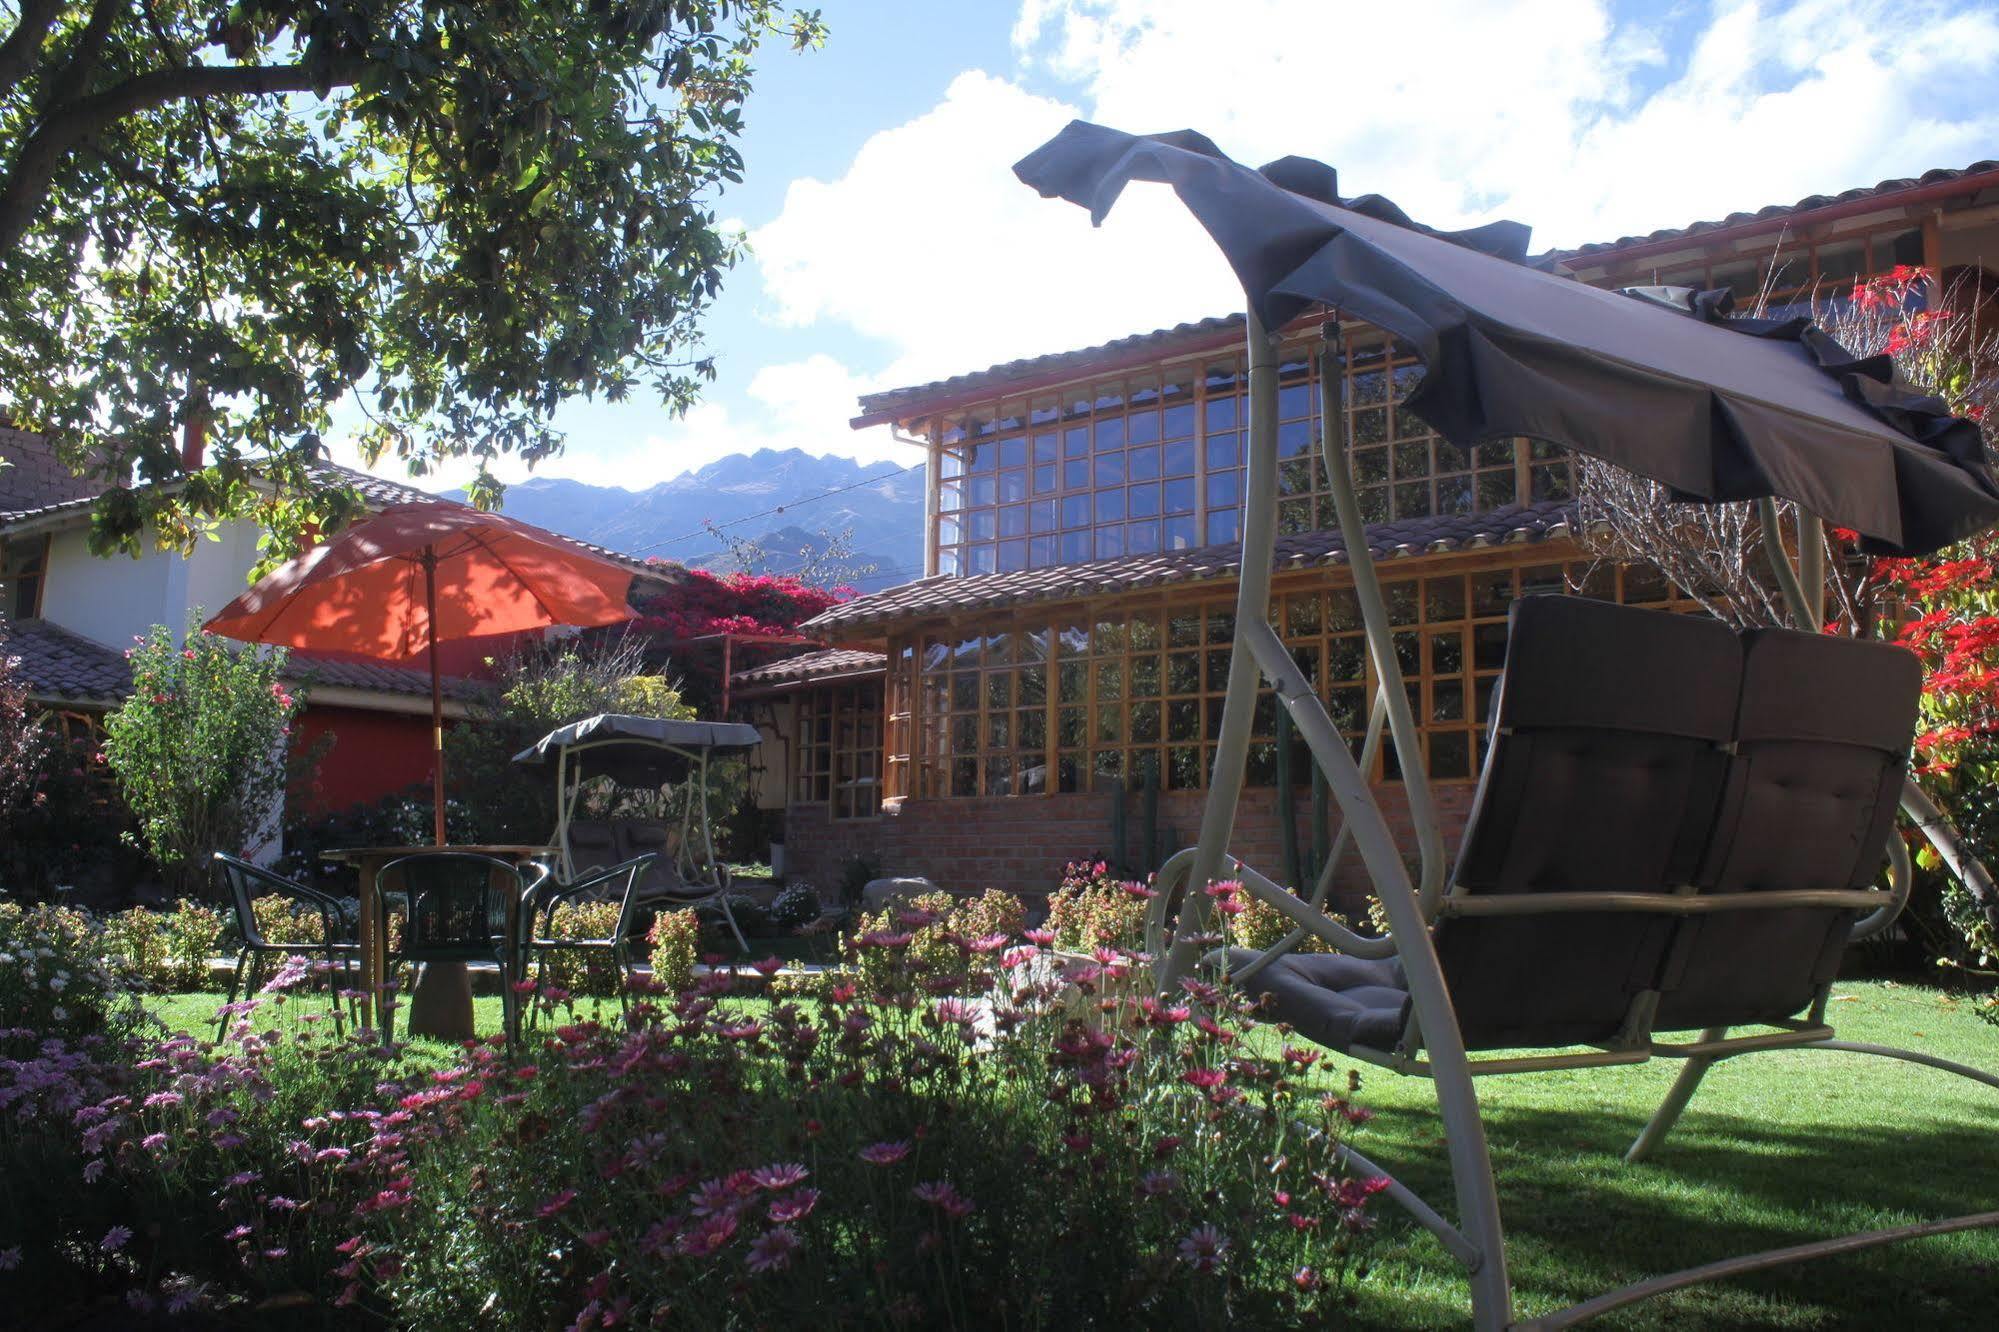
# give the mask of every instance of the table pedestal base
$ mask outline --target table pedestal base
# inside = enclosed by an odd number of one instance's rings
[[[409,998],[408,1033],[457,1042],[474,1037],[473,1005],[469,971],[464,962],[443,961],[423,964],[417,981]]]

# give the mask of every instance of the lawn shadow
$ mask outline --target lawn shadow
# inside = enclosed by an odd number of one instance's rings
[[[1618,1104],[1633,1088],[1605,1089],[1607,1104],[1575,1109],[1527,1103],[1492,1092],[1489,1082],[1481,1086],[1519,1317],[1545,1313],[1639,1279],[1732,1256],[1881,1227],[1992,1210],[1999,1200],[1999,1092],[1964,1120],[1923,1122],[1919,1111],[1896,1123],[1895,1106],[1873,1107],[1865,1123],[1842,1117],[1837,1101],[1815,1122],[1801,1122],[1795,1101],[1776,1120],[1703,1107],[1699,1097],[1650,1161],[1626,1166],[1621,1157],[1651,1111]],[[1985,1317],[1999,1274],[1999,1230],[1911,1242],[1761,1273],[1639,1305],[1603,1320],[1602,1326],[1961,1327]],[[1363,1321],[1378,1326],[1434,1326],[1437,1315],[1468,1317],[1465,1278],[1432,1238],[1387,1208],[1381,1213],[1390,1251],[1360,1303]],[[1456,1215],[1440,1125],[1433,1108],[1408,1103],[1383,1108],[1356,1145],[1450,1216]],[[1809,1096],[1812,1079],[1798,1079],[1798,1092]]]

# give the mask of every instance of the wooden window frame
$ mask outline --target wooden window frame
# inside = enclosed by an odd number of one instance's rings
[[[1002,573],[1172,550],[1169,527],[1186,514],[1167,514],[1167,490],[1180,482],[1193,485],[1192,547],[1236,540],[1246,481],[1247,402],[1240,354],[1222,353],[1174,359],[1116,378],[1080,381],[1030,397],[1004,398],[967,410],[935,432],[940,498],[926,535],[941,574]],[[1371,523],[1449,513],[1472,513],[1571,494],[1567,457],[1558,449],[1521,440],[1493,441],[1462,452],[1435,433],[1401,405],[1421,374],[1414,354],[1382,335],[1366,334],[1344,369],[1362,516]],[[1279,360],[1280,533],[1330,530],[1336,526],[1322,452],[1317,341],[1298,338],[1286,346]],[[1191,409],[1191,435],[1169,434],[1169,409]],[[1192,475],[1168,475],[1167,457],[1191,448]]]
[[[10,619],[40,619],[45,606],[46,586],[52,552],[52,534],[42,533],[0,542],[0,585],[6,591],[6,604],[0,608]],[[15,563],[21,556],[8,556],[8,550],[34,547],[39,542],[39,553],[26,556],[27,560],[38,561],[37,567],[26,575],[18,574]],[[20,582],[32,578],[33,601],[31,610],[26,614],[16,614],[14,607]]]
[[[908,774],[896,794],[932,799],[1080,794],[1120,780],[1131,788],[1152,772],[1163,790],[1204,790],[1210,771],[1233,635],[1233,590],[1181,589],[1180,595],[1153,593],[929,622],[890,642],[892,661],[909,662],[909,751],[887,754],[887,766]],[[1651,571],[1596,561],[1565,542],[1524,551],[1445,556],[1412,569],[1394,568],[1383,581],[1398,644],[1409,644],[1403,667],[1433,781],[1443,785],[1475,782],[1483,754],[1491,692],[1503,665],[1508,608],[1519,597],[1555,589],[1679,612],[1697,608]],[[1281,577],[1273,588],[1273,621],[1357,752],[1378,677],[1367,652],[1350,580],[1311,574]],[[1259,690],[1249,761],[1249,785],[1269,785],[1276,773],[1275,700],[1267,686]],[[989,681],[1031,665],[1046,668],[1040,696],[1029,701],[1013,683],[1001,694]],[[1043,634],[1047,655],[1028,663],[1011,647],[996,655],[991,641]],[[1039,750],[1021,745],[1018,718],[1026,710],[1043,711]],[[1372,779],[1398,780],[1392,748],[1385,745]],[[992,720],[1004,713],[1013,727],[1005,745],[995,744]]]

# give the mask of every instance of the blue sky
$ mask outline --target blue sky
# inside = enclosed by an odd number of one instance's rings
[[[1987,0],[1697,0],[1629,5],[1589,0],[1228,0],[822,0],[832,38],[819,52],[765,51],[747,113],[746,182],[718,201],[718,212],[749,231],[756,255],[734,273],[706,328],[721,376],[698,408],[678,422],[650,401],[571,405],[560,414],[569,449],[539,471],[641,489],[729,453],[770,446],[910,461],[886,431],[850,432],[855,395],[1228,310],[1236,304],[1227,270],[1163,190],[1129,199],[1100,231],[1077,209],[1039,199],[1011,178],[1008,165],[1076,115],[1136,131],[1198,127],[1243,161],[1303,152],[1339,167],[1343,193],[1384,192],[1427,222],[1458,225],[1508,215],[1535,227],[1537,246],[1607,239],[1999,155],[1999,7]]]

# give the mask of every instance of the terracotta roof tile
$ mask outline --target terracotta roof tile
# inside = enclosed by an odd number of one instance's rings
[[[1826,207],[1998,171],[1999,161],[1987,159],[1962,168],[1936,168],[1915,177],[1891,179],[1830,195],[1814,194],[1789,204],[1772,204],[1750,212],[1734,212],[1719,220],[1702,221],[1637,236],[1627,236],[1608,242],[1590,243],[1556,254],[1563,259],[1605,255],[1621,250],[1668,240],[1697,238],[1705,233],[1815,210]]]
[[[73,633],[54,624],[39,620],[0,624],[0,657],[18,659],[17,673],[34,697],[115,706],[130,692],[131,671],[123,653]]]
[[[35,697],[115,707],[130,693],[131,672],[123,650],[108,647],[43,619],[0,625],[0,656],[19,659],[18,674]],[[285,677],[301,683],[343,687],[377,693],[427,697],[430,688],[427,670],[391,664],[338,660],[303,651],[293,653]],[[477,679],[447,676],[441,682],[445,697],[460,700],[478,696],[488,687]]]
[[[1002,574],[933,577],[854,599],[821,613],[800,627],[805,632],[835,636],[925,616],[1106,595],[1154,586],[1236,577],[1239,570],[1239,546],[1231,543],[1152,555],[1127,557]],[[1508,544],[1533,543],[1568,536],[1576,513],[1571,502],[1545,501],[1525,506],[1508,506],[1480,514],[1427,517],[1370,525],[1369,548],[1380,561]],[[1273,567],[1277,571],[1345,563],[1345,542],[1338,531],[1321,531],[1278,537]]]
[[[821,678],[873,673],[885,669],[886,658],[882,653],[847,649],[827,649],[806,653],[735,673],[731,684],[738,686],[777,684]]]

